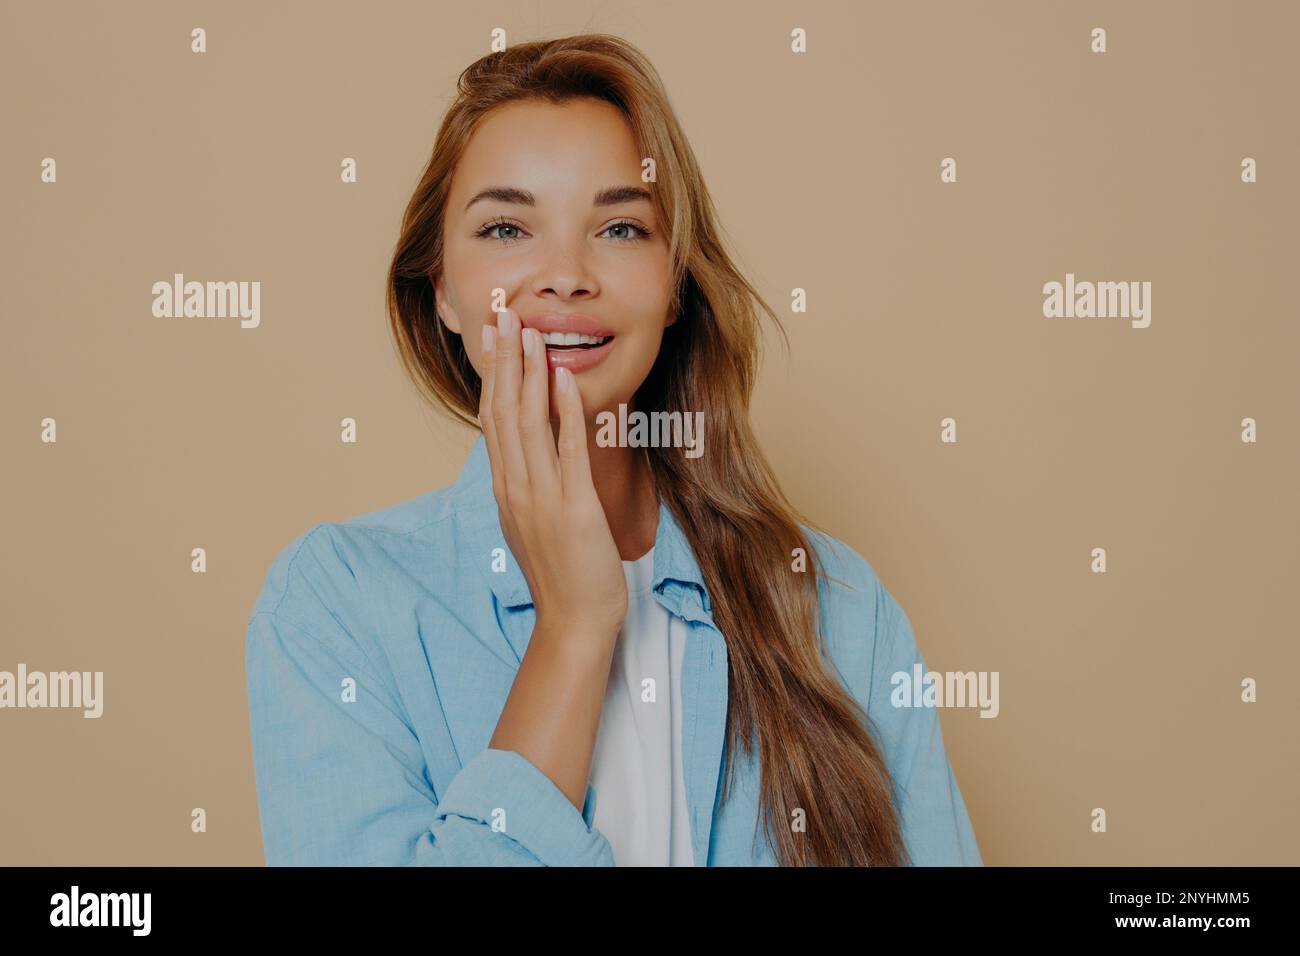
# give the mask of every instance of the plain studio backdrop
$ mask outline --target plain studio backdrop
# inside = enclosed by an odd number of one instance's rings
[[[930,669],[1000,673],[1000,714],[943,710],[946,745],[987,864],[1283,864],[1298,860],[1297,792],[1300,397],[1296,292],[1298,9],[1293,3],[790,2],[45,4],[12,0],[0,12],[4,298],[0,669],[103,671],[104,716],[85,720],[79,710],[0,710],[0,859],[9,864],[261,864],[262,855],[248,731],[243,655],[247,618],[273,556],[300,531],[390,505],[456,480],[474,436],[423,406],[398,365],[384,315],[384,279],[403,210],[459,74],[503,28],[510,43],[589,30],[630,38],[658,67],[699,159],[739,263],[784,319],[791,351],[770,331],[752,416],[792,501],[866,557],[907,612]],[[260,282],[260,322],[153,316],[151,286],[178,273],[197,281]],[[1043,285],[1076,280],[1152,283],[1152,322],[1043,316]],[[190,52],[193,28],[206,30],[207,52]],[[1258,702],[1240,700],[1244,679],[1258,681]],[[356,420],[357,442],[340,441],[343,418]],[[808,311],[791,311],[791,290],[806,290]],[[1092,572],[1093,548],[1106,549],[1107,573]],[[1241,441],[1243,418],[1257,421],[1257,442]],[[1243,159],[1257,161],[1258,182],[1242,182]],[[1106,833],[1091,830],[1093,808],[1107,810]],[[1092,52],[1093,28],[1106,29],[1107,52]],[[57,183],[41,182],[44,159],[57,161]],[[944,159],[956,160],[957,182],[940,181]],[[57,422],[57,443],[40,440],[45,418]],[[191,571],[193,548],[206,550],[206,572]],[[357,183],[339,176],[347,157],[357,160]],[[807,31],[807,53],[790,51],[797,28]],[[939,440],[951,416],[958,442]]]

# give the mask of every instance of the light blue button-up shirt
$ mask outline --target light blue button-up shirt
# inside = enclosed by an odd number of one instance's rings
[[[319,524],[291,541],[273,562],[248,624],[246,659],[253,757],[266,861],[271,865],[614,865],[610,843],[592,823],[598,792],[589,784],[581,813],[546,775],[519,753],[488,747],[536,621],[530,591],[501,531],[484,437],[480,434],[456,484],[343,522]],[[935,708],[892,706],[891,675],[924,664],[905,613],[861,556],[836,539],[808,530],[833,581],[821,581],[822,624],[833,669],[869,715],[899,793],[904,842],[916,865],[982,865],[980,853],[945,749]],[[738,752],[736,788],[720,803],[728,693],[727,644],[712,620],[711,601],[688,542],[667,506],[661,503],[653,556],[654,599],[689,625],[682,670],[683,761],[696,865],[776,865],[764,833],[755,840],[759,790],[758,756]]]

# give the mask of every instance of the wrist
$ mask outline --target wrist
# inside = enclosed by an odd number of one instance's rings
[[[617,639],[621,624],[612,625],[594,620],[590,617],[578,618],[539,612],[533,632],[533,639],[541,638],[546,643],[576,649],[580,651],[587,649],[601,653],[607,653]]]

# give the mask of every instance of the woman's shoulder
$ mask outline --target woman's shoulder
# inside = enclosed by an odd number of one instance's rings
[[[826,532],[804,527],[820,557],[824,574],[818,578],[822,630],[831,656],[854,691],[865,701],[870,699],[868,683],[883,663],[900,654],[908,655],[912,639],[910,626],[905,613],[870,561],[850,545]]]
[[[883,584],[874,566],[861,553],[844,541],[822,530],[800,525],[818,553],[824,577],[821,583],[833,594],[845,597],[856,595],[861,599],[870,599],[879,590],[883,590]]]
[[[287,616],[317,608],[323,599],[332,608],[383,594],[385,589],[372,587],[378,575],[423,570],[438,557],[455,553],[455,516],[459,510],[452,484],[344,520],[319,522],[296,534],[274,554],[252,612]]]

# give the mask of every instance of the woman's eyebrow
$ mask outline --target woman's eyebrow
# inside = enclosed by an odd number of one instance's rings
[[[638,186],[612,186],[600,190],[593,196],[593,206],[607,206],[639,201],[651,202],[652,198],[649,190]],[[464,206],[467,211],[475,202],[492,200],[507,203],[531,206],[537,205],[535,196],[529,191],[515,187],[498,187],[483,188]]]

